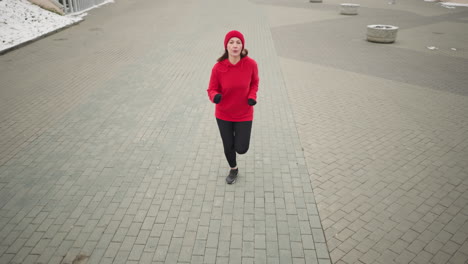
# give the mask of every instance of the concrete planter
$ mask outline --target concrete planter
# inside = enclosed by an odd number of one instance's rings
[[[342,3],[340,6],[340,14],[347,15],[357,15],[358,13],[358,9],[360,6],[359,4],[347,3]]]
[[[368,25],[367,28],[367,40],[371,42],[384,43],[391,43],[395,42],[397,34],[398,28],[398,27],[390,25]]]
[[[322,3],[322,0],[308,0],[312,3]]]

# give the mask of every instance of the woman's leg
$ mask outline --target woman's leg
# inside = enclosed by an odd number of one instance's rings
[[[226,121],[216,118],[217,122],[220,132],[223,143],[225,155],[228,162],[231,168],[235,168],[237,166],[236,159],[236,152],[234,146],[234,127],[233,122]]]
[[[246,121],[244,122],[235,122],[234,125],[234,147],[235,151],[239,154],[244,154],[248,151],[249,147],[252,125],[252,121]]]

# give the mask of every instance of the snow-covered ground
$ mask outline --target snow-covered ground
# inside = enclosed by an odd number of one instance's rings
[[[0,0],[0,52],[7,49],[36,38],[53,31],[82,20],[86,13],[62,16],[43,9],[38,6],[33,4],[26,0]],[[441,5],[448,8],[453,8],[463,6],[468,6],[468,0],[455,0],[452,2],[442,2]],[[106,0],[103,4],[113,2],[113,0]],[[431,1],[438,2],[438,0],[424,0],[428,2]]]
[[[36,38],[53,31],[82,20],[86,13],[62,16],[43,9],[38,6],[33,4],[26,0],[0,0],[0,52],[7,49]],[[105,1],[104,4],[113,1]]]
[[[460,7],[468,7],[468,4],[464,2],[467,2],[465,1],[462,1],[458,2],[443,2],[440,4],[444,7],[453,7],[451,8]]]

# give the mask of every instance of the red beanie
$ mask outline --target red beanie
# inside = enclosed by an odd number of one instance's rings
[[[240,39],[242,43],[243,47],[242,48],[243,50],[245,46],[245,42],[244,37],[241,32],[235,30],[231,30],[233,31],[228,32],[225,37],[224,42],[224,48],[227,49],[227,45],[228,43],[231,38],[236,37]]]

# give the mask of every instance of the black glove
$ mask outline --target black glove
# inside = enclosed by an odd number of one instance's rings
[[[218,104],[221,100],[222,95],[220,94],[216,94],[213,99],[213,102],[216,104]]]
[[[256,105],[257,102],[255,102],[257,101],[251,98],[248,99],[248,103],[251,107],[252,106]]]

